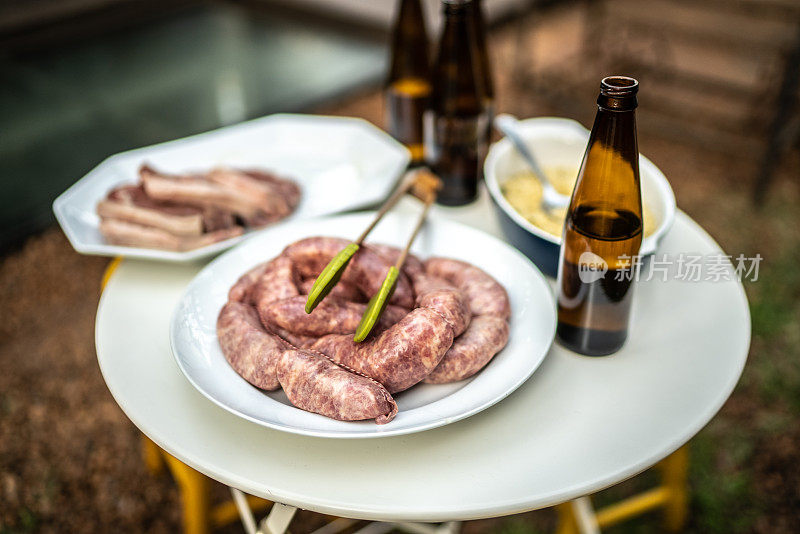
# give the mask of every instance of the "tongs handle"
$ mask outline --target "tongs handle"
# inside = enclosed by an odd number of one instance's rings
[[[409,191],[416,181],[419,170],[410,170],[404,175],[398,186],[377,212],[373,220],[356,240],[355,243],[360,246],[364,240],[386,213]]]
[[[428,172],[428,177],[420,173],[415,183],[415,193],[423,199],[425,205],[409,238],[395,265],[390,267],[378,293],[371,298],[356,330],[354,337],[354,342],[361,342],[366,338],[377,323],[386,307],[394,292],[400,272],[408,256],[410,248],[421,230],[431,206],[436,199],[436,195],[441,185],[440,179]]]
[[[406,173],[394,191],[381,207],[373,220],[356,240],[348,245],[335,256],[331,260],[316,279],[309,293],[305,308],[306,313],[311,313],[322,300],[326,297],[339,281],[344,270],[367,236],[382,218],[416,182],[418,170],[413,170]]]

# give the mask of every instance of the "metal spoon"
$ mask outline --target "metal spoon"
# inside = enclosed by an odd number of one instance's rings
[[[495,117],[493,125],[510,140],[517,151],[529,166],[531,170],[542,186],[542,207],[546,211],[567,207],[571,197],[558,193],[549,181],[546,175],[529,149],[519,131],[519,122],[514,116],[507,114],[500,114]]]

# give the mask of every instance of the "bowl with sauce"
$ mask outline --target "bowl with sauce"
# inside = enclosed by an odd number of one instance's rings
[[[491,146],[484,165],[485,179],[503,231],[509,241],[525,254],[548,276],[556,276],[562,231],[567,208],[547,212],[540,207],[542,187],[507,138],[503,138]],[[575,120],[545,117],[521,120],[520,132],[553,186],[560,193],[570,197],[591,132]],[[643,208],[644,237],[640,254],[645,257],[653,254],[673,223],[676,207],[674,194],[664,174],[648,159],[640,155],[639,163]]]

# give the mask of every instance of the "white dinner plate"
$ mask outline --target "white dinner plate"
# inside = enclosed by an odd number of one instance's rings
[[[197,135],[114,155],[104,161],[56,199],[53,208],[56,218],[76,251],[84,254],[133,257],[152,260],[181,262],[198,260],[220,252],[244,240],[251,232],[201,248],[182,252],[111,245],[106,243],[98,228],[100,221],[95,207],[113,187],[138,181],[138,167],[146,162],[161,171],[178,174],[193,171],[205,171],[217,166],[240,168],[260,168],[294,180],[302,188],[302,198],[295,212],[278,224],[351,210],[371,205],[385,198],[410,160],[409,150],[379,129],[363,119],[289,114],[277,114]]]
[[[304,435],[339,438],[362,438],[390,436],[417,432],[449,424],[479,412],[502,400],[528,379],[544,359],[553,341],[556,322],[554,298],[544,276],[524,255],[496,238],[475,229],[439,218],[430,218],[411,249],[422,258],[440,256],[456,258],[476,265],[500,281],[508,291],[511,307],[509,344],[480,372],[467,380],[445,385],[420,384],[394,396],[400,411],[392,422],[378,426],[374,421],[342,422],[293,407],[282,391],[265,392],[250,385],[228,365],[217,342],[216,319],[231,286],[248,269],[279,254],[286,245],[308,236],[325,235],[349,238],[358,235],[373,217],[374,213],[361,213],[293,223],[264,230],[210,263],[192,280],[173,313],[170,329],[171,348],[178,365],[190,382],[210,400],[234,414],[264,426]],[[402,246],[417,216],[395,213],[388,215],[370,235],[370,241]]]

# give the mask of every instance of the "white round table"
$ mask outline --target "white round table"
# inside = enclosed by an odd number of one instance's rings
[[[481,413],[460,422],[413,435],[378,439],[344,440],[305,437],[267,429],[234,416],[205,399],[180,373],[169,348],[168,329],[171,313],[185,286],[203,265],[175,265],[125,260],[113,275],[100,301],[96,326],[96,343],[99,363],[109,389],[127,416],[154,442],[185,463],[212,478],[250,494],[297,507],[349,518],[388,521],[437,521],[474,519],[512,514],[553,505],[600,490],[643,471],[681,446],[709,422],[731,393],[745,364],[750,338],[750,319],[746,297],[740,282],[642,281],[637,289],[634,326],[625,349],[610,357],[584,358],[555,345],[534,375],[510,397]],[[719,253],[714,241],[686,215],[680,212],[659,253]],[[500,235],[486,196],[468,208],[435,210],[440,214]],[[398,209],[414,209],[408,202]]]

